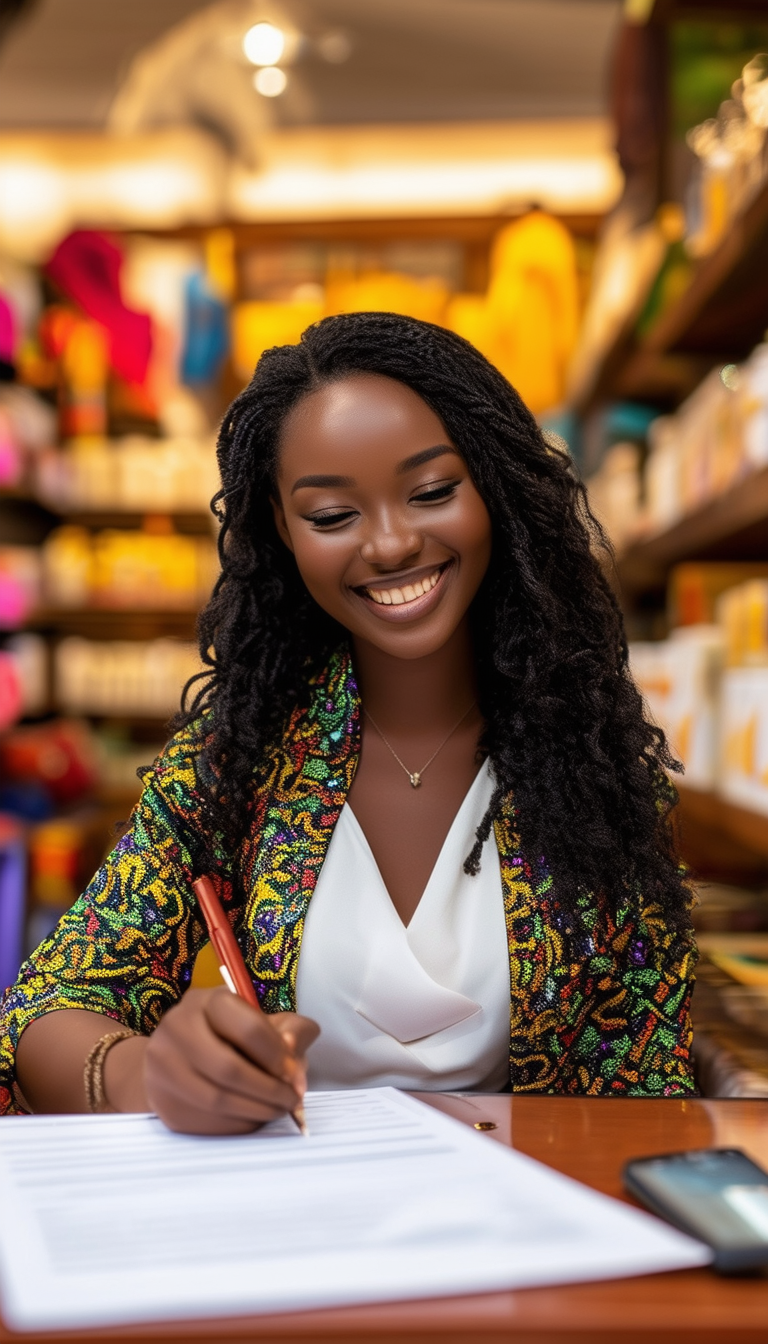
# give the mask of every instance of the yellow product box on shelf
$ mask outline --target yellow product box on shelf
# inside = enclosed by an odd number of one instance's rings
[[[748,809],[768,815],[768,667],[730,667],[723,674],[720,696],[720,756],[719,789],[725,798]]]
[[[725,637],[725,656],[727,667],[750,666],[768,666],[768,578],[748,581],[723,593],[716,603],[717,618],[723,629]]]

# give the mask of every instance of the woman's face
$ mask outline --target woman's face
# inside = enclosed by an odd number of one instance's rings
[[[461,624],[487,570],[491,551],[491,524],[488,512],[469,475],[469,471],[438,417],[413,390],[388,377],[364,374],[344,378],[305,396],[286,418],[282,433],[274,514],[279,534],[292,552],[305,585],[318,604],[355,636],[396,657],[412,659],[430,655],[445,644]]]

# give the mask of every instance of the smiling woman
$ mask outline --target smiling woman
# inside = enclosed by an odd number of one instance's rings
[[[669,827],[669,755],[662,732],[648,722],[629,674],[620,616],[596,555],[602,540],[567,456],[549,446],[515,391],[471,345],[445,329],[379,312],[330,318],[307,330],[299,344],[269,350],[225,419],[219,442],[222,573],[199,628],[206,673],[193,685],[176,733],[150,771],[129,831],[79,902],[32,958],[4,1002],[5,1108],[84,1109],[83,1059],[99,1058],[107,1104],[119,1110],[151,1106],[175,1129],[237,1132],[296,1106],[305,1085],[500,1089],[621,1096],[691,1093],[689,1004],[694,960],[688,894],[675,861]],[[241,946],[266,1017],[222,990],[185,991],[205,932],[190,887],[201,871],[210,874]],[[105,1037],[105,1014],[134,1035]]]

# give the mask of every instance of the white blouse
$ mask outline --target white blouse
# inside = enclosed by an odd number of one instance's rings
[[[411,922],[405,927],[392,903],[367,840],[349,805],[345,804],[335,828],[305,921],[297,979],[297,1009],[321,1024],[321,1035],[309,1052],[309,1087],[325,1089],[390,1085],[406,1089],[501,1091],[509,1078],[510,983],[508,951],[498,855],[492,834],[483,851],[480,873],[474,878],[463,873],[463,863],[474,842],[476,829],[489,804],[494,782],[487,766],[480,770],[456,815]]]

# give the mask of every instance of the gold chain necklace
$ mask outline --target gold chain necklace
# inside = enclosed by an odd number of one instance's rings
[[[415,789],[420,788],[423,774],[467,717],[477,702],[473,701],[430,757],[420,771],[411,772],[388,741],[383,732],[367,709],[364,710],[373,727],[397,762],[408,776],[412,787]]]

